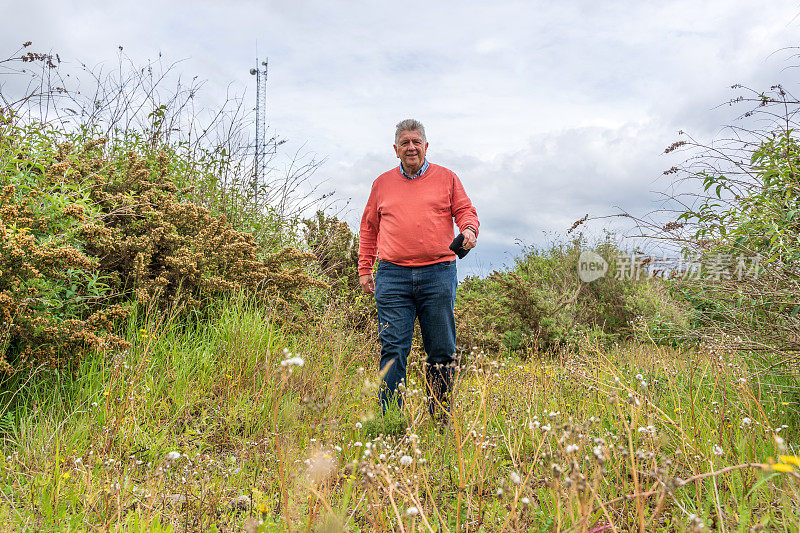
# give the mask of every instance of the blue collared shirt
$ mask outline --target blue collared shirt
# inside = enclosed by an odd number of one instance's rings
[[[404,176],[408,179],[413,179],[418,177],[424,174],[428,168],[429,164],[426,157],[421,168],[413,175],[407,174],[402,165],[402,162],[399,166],[399,169]]]

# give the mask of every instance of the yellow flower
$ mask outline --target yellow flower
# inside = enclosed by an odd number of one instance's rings
[[[69,472],[64,472],[61,477],[65,480],[66,480],[70,479],[71,475],[70,476]]]
[[[263,503],[258,506],[258,509],[261,514],[265,514],[268,512],[268,508],[267,504]]]
[[[147,330],[145,329],[141,329],[139,330],[140,334],[147,334]]]
[[[790,402],[781,402],[781,405],[786,406],[790,405]]]
[[[779,459],[782,463],[784,463],[795,466],[800,467],[800,460],[797,456],[791,455],[781,455],[780,454]]]
[[[105,396],[109,396],[110,392],[109,394],[109,391],[104,391],[103,395]]]
[[[674,409],[674,412],[677,413],[681,411],[682,409],[679,407],[678,407]]]
[[[794,471],[793,467],[787,464],[779,463],[776,464],[772,465],[772,469],[778,472],[782,472],[786,473]]]

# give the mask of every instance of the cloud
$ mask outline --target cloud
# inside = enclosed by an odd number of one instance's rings
[[[209,80],[197,101],[212,108],[221,104],[230,90],[253,98],[253,79],[248,73],[257,55],[270,58],[268,119],[271,130],[288,139],[287,154],[303,146],[327,160],[316,174],[350,204],[347,220],[356,225],[372,179],[397,162],[391,149],[394,123],[411,116],[423,120],[429,133],[431,160],[457,170],[479,210],[484,226],[479,249],[466,260],[496,265],[518,250],[515,239],[544,243],[544,232],[563,231],[587,212],[592,216],[616,213],[615,206],[641,215],[658,206],[655,192],[667,186],[660,174],[673,163],[661,153],[682,129],[700,138],[712,138],[741,112],[719,104],[734,96],[728,86],[739,82],[762,90],[777,81],[796,81],[796,70],[786,70],[788,53],[772,53],[795,42],[800,9],[794,0],[776,0],[763,10],[744,0],[646,2],[573,0],[569,1],[436,2],[417,10],[386,3],[317,0],[293,4],[282,1],[112,2],[103,3],[34,1],[7,5],[0,48],[11,51],[28,39],[39,49],[56,51],[65,59],[93,65],[115,65],[117,44],[138,64],[163,53],[167,61],[183,59],[181,73]],[[596,223],[622,228],[624,220],[605,219]]]

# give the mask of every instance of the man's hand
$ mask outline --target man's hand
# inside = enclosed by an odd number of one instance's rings
[[[463,244],[462,245],[464,249],[471,249],[475,247],[477,243],[477,237],[475,231],[471,228],[464,228],[466,229],[462,232],[464,236]]]
[[[361,275],[359,277],[359,281],[363,291],[366,294],[374,294],[375,290],[373,274],[369,274]]]

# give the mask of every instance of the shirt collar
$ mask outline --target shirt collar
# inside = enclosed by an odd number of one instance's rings
[[[399,166],[400,172],[408,179],[413,179],[418,177],[424,174],[428,168],[429,164],[426,157],[421,168],[413,175],[409,175],[404,169],[401,162]]]

